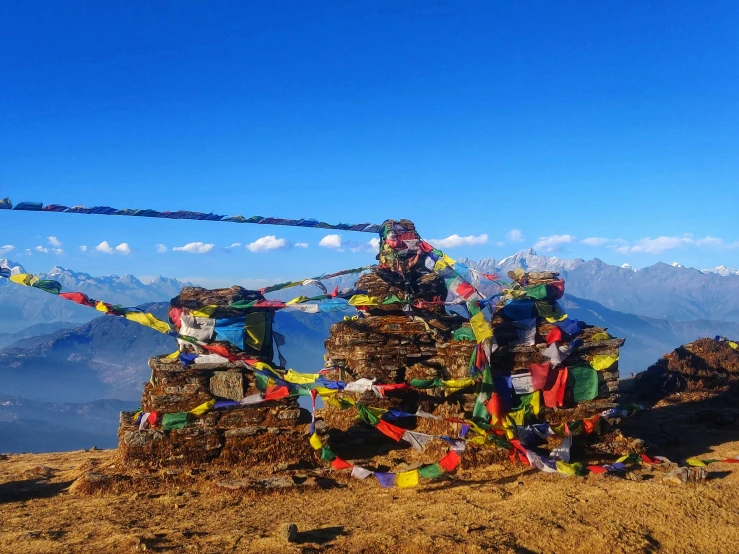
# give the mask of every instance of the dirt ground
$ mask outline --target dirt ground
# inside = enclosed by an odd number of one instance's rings
[[[331,488],[301,486],[274,492],[233,492],[216,489],[212,475],[172,476],[163,473],[98,494],[83,494],[71,484],[88,470],[114,470],[119,464],[115,450],[64,453],[16,455],[0,458],[0,551],[17,553],[184,552],[354,552],[422,553],[439,552],[564,552],[573,553],[680,552],[723,553],[739,552],[739,472],[735,464],[711,463],[711,478],[702,485],[676,485],[662,481],[662,471],[640,470],[641,481],[612,476],[564,477],[539,473],[524,466],[500,465],[472,473],[461,471],[445,480],[424,483],[416,489],[381,489],[376,480],[341,479]],[[739,456],[739,440],[702,447],[702,459]],[[297,542],[287,543],[280,533],[286,523],[297,524]],[[711,438],[718,441],[737,434],[733,429],[724,435],[714,433]]]

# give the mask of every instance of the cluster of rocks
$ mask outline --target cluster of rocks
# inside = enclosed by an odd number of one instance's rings
[[[271,325],[273,312],[258,292],[236,287],[211,291],[195,287],[187,287],[171,302],[170,319],[178,329],[188,326],[186,334],[191,336],[196,328],[202,331],[197,342],[179,340],[180,346],[177,355],[150,357],[151,379],[144,387],[140,413],[121,412],[119,431],[119,450],[124,462],[131,466],[191,466],[206,462],[252,466],[272,464],[310,464],[314,457],[303,436],[305,426],[311,415],[292,398],[250,405],[237,404],[245,398],[260,393],[253,371],[242,362],[232,362],[226,356],[231,353],[249,357],[251,361],[272,362]],[[260,341],[218,340],[228,334],[218,332],[223,323],[244,327],[250,319],[256,319]],[[169,429],[162,425],[165,414],[186,414],[209,401],[218,401],[214,408],[199,416],[187,415],[184,425]],[[141,423],[141,417],[157,414]],[[254,304],[249,307],[232,307],[246,304]]]

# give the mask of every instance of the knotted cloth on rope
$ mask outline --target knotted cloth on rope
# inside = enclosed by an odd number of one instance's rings
[[[173,219],[184,219],[238,223],[249,223],[253,224],[291,226],[375,233],[379,233],[380,225],[368,223],[354,224],[341,223],[331,224],[313,219],[299,219],[299,220],[257,216],[245,217],[241,215],[230,216],[181,210],[175,211],[160,211],[149,209],[120,209],[104,206],[89,207],[77,206],[70,207],[54,204],[45,205],[40,202],[22,202],[14,205],[9,198],[0,199],[0,209],[23,211],[69,213],[91,215],[110,215]]]

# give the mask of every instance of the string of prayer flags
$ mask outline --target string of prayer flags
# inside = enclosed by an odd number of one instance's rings
[[[125,216],[170,219],[179,219],[267,225],[290,226],[374,233],[379,233],[381,225],[367,223],[357,224],[349,224],[343,223],[331,224],[313,219],[299,219],[299,220],[257,216],[245,217],[241,215],[230,216],[181,210],[177,211],[159,211],[151,209],[119,209],[105,206],[87,207],[76,205],[71,207],[55,204],[45,205],[40,202],[23,202],[13,205],[9,198],[0,200],[0,209],[20,211],[32,211],[46,213],[66,213],[90,215]]]

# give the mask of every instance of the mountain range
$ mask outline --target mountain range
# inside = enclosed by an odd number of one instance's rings
[[[556,257],[539,256],[531,249],[497,261],[493,258],[486,258],[479,261],[461,260],[472,268],[489,273],[496,273],[504,278],[508,271],[521,267],[529,270],[552,271],[558,272],[566,281],[566,292],[579,298],[593,300],[612,310],[654,318],[678,321],[709,320],[739,322],[739,273],[723,266],[710,270],[699,270],[660,262],[641,269],[610,265],[596,258],[586,261],[581,259],[563,260]]]
[[[137,407],[144,381],[149,380],[148,357],[168,353],[177,348],[174,339],[121,318],[108,316],[33,288],[18,286],[0,278],[0,393],[5,395],[0,401],[0,451],[49,450],[114,445],[118,410]],[[724,335],[739,338],[739,275],[730,269],[699,270],[661,263],[642,269],[609,265],[599,260],[561,260],[555,257],[539,256],[531,249],[498,261],[490,258],[477,261],[461,260],[476,269],[503,276],[515,267],[559,272],[567,281],[567,293],[561,302],[571,317],[608,328],[613,335],[628,339],[621,353],[620,367],[623,375],[644,370],[664,353],[702,336]],[[57,267],[38,277],[60,279],[66,291],[78,290],[105,301],[130,306],[138,305],[166,320],[167,302],[185,284],[177,280],[159,277],[147,284],[132,275],[96,277]],[[291,368],[311,373],[323,365],[324,343],[331,324],[342,319],[344,313],[320,314],[278,311],[274,328],[288,339],[282,350]],[[303,294],[316,294],[315,286],[286,289],[270,296],[286,299]],[[358,276],[346,275],[329,285],[350,286]],[[0,266],[21,267],[0,259]]]

